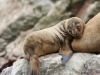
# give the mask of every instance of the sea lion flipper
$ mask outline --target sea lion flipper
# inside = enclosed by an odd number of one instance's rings
[[[71,53],[67,55],[65,55],[60,53],[58,54],[62,56],[62,60],[61,58],[62,63],[66,63],[70,58],[73,54],[74,53]]]
[[[32,55],[30,58],[30,75],[39,75],[40,73],[39,67],[39,63],[37,55]]]
[[[30,75],[38,75],[40,74],[36,71],[32,71],[31,70]]]
[[[63,56],[62,57],[62,63],[65,63],[69,60],[73,53],[71,49],[70,48],[69,44],[67,44],[65,43],[61,48],[59,52],[59,55]]]
[[[38,74],[40,73],[35,70],[30,69],[30,75],[40,75]],[[24,57],[20,57],[20,59],[27,59]],[[34,60],[34,57],[33,58]],[[29,61],[29,60],[28,59],[28,61]]]

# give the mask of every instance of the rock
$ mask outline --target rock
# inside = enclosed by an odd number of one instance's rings
[[[96,55],[98,56],[93,56],[93,57],[86,61],[85,66],[86,71],[86,75],[100,75],[100,55]]]
[[[1,74],[2,75],[29,75],[29,65],[28,61],[27,61],[23,59],[20,59],[18,60],[14,63],[12,67],[9,67],[3,70]]]
[[[86,8],[84,12],[80,17],[80,18],[86,22],[91,18],[99,12],[96,11],[98,2],[96,1],[94,2],[89,4],[87,8]],[[99,6],[99,8],[100,8],[100,7]]]
[[[85,0],[87,1],[83,1],[85,2],[77,15],[79,17],[86,22],[93,17],[98,13],[99,13],[100,7],[99,3],[100,5],[100,1],[98,0]],[[75,1],[79,1],[81,0],[77,0]]]
[[[72,14],[70,12],[64,13],[62,12],[66,11],[66,8],[67,10],[69,3],[70,5],[70,1],[66,0],[61,0],[63,1],[58,1],[56,2],[54,7],[48,12],[48,14],[41,18],[37,24],[35,25],[33,29],[34,31],[44,29],[42,28],[46,28],[52,26],[56,24],[62,20],[69,18]]]
[[[6,56],[9,60],[15,60],[19,57],[24,56],[23,47],[23,41],[26,35],[27,34],[31,32],[30,31],[24,32],[26,33],[22,32],[20,36],[17,38],[16,39],[16,40],[10,43],[6,46],[6,53],[7,51]]]
[[[7,62],[8,64],[8,60],[2,57],[0,57],[0,70]]]
[[[5,48],[7,44],[7,42],[3,39],[0,38],[0,56],[4,56],[6,53]]]
[[[84,65],[86,61],[90,59],[91,57],[95,55],[96,54],[82,53],[74,53],[74,54],[68,62],[65,63],[67,64],[62,64],[61,61],[61,56],[57,54],[52,54],[44,56],[43,56],[39,58],[41,71],[41,75],[80,75],[84,74],[86,70],[85,69]],[[12,71],[11,71],[10,75],[25,75],[29,75],[29,62],[25,59],[19,59],[13,64],[12,69]],[[6,69],[2,71],[1,75],[6,75],[6,74],[3,73],[7,72]],[[9,75],[8,73],[7,75],[8,75]]]
[[[83,53],[74,53],[74,54],[68,62],[65,63],[67,64],[62,64],[61,61],[61,56],[59,55],[50,55],[48,58],[48,56],[40,60],[41,70],[41,75],[80,75],[84,74],[85,71],[84,66],[85,62],[93,56],[93,54]]]
[[[4,50],[0,52],[0,57],[5,56],[6,55],[6,51]]]
[[[11,75],[12,67],[6,67],[8,68],[4,69],[0,75]]]
[[[29,75],[29,64],[27,60],[23,59],[20,60],[20,58],[18,61],[14,63],[12,67],[12,71],[11,75]]]
[[[70,4],[69,7],[71,9],[67,9],[69,10],[75,15],[77,15],[79,11],[82,7],[84,4],[85,0],[72,0],[71,2],[71,6]]]
[[[14,1],[14,3],[17,3],[15,5],[13,5],[13,7],[14,9],[11,10],[11,9],[9,11],[17,11],[16,14],[10,13],[10,15],[8,16],[8,18],[4,19],[5,20],[4,24],[1,24],[0,28],[2,28],[2,30],[0,31],[0,34],[1,34],[1,38],[11,41],[14,40],[20,34],[21,31],[24,31],[30,29],[30,28],[34,27],[35,24],[39,21],[40,18],[44,16],[49,12],[49,10],[55,5],[50,0],[40,0],[40,1],[38,0],[38,1],[34,1],[34,0],[28,0],[28,1],[20,0],[20,2],[16,0]],[[10,5],[12,5],[12,2],[11,2],[13,0],[7,1],[11,3],[9,6],[10,9],[12,6],[10,6]],[[17,18],[16,19],[12,17],[17,16]],[[7,23],[6,23],[6,19],[7,19]],[[15,6],[17,9],[14,8]],[[20,12],[17,11],[18,9]],[[8,11],[5,9],[6,11]],[[26,12],[26,10],[28,11]],[[7,12],[7,14],[9,13]],[[14,19],[12,20],[12,18]],[[10,18],[9,17],[10,16]],[[19,14],[20,14],[20,15]],[[13,21],[14,20],[14,21]],[[9,22],[9,23],[8,23]]]
[[[4,51],[4,49],[7,44],[7,43],[4,39],[0,39],[0,53],[3,49]]]

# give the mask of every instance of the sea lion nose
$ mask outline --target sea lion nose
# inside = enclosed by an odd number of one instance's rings
[[[74,33],[74,36],[77,36],[77,33]]]

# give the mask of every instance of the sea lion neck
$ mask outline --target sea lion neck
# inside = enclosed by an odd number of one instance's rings
[[[66,23],[68,22],[65,20],[61,22],[56,25],[55,28],[61,35],[62,37],[66,37],[67,36],[69,40],[69,38],[73,38],[73,36],[72,36],[68,33],[66,28],[68,27],[64,25],[66,24],[67,25]]]
[[[56,41],[59,45],[63,45],[66,38],[67,42],[72,40],[73,37],[69,34],[61,23],[62,22],[59,23],[56,25],[50,28],[50,31],[52,28],[52,32],[51,30],[52,34],[55,34],[53,35],[55,38],[55,43]]]
[[[66,33],[65,30],[61,24],[62,23],[59,23],[54,27],[57,32],[59,32],[59,34],[63,37],[64,37]]]

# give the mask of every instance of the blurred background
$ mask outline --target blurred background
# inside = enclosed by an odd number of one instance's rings
[[[65,19],[75,16],[80,17],[85,23],[94,16],[98,13],[99,13],[100,9],[100,0],[0,0],[0,72],[1,72],[3,68],[7,67],[12,65],[15,60],[24,55],[22,47],[23,45],[23,41],[26,36],[30,33],[34,31],[38,30],[52,26]]]

